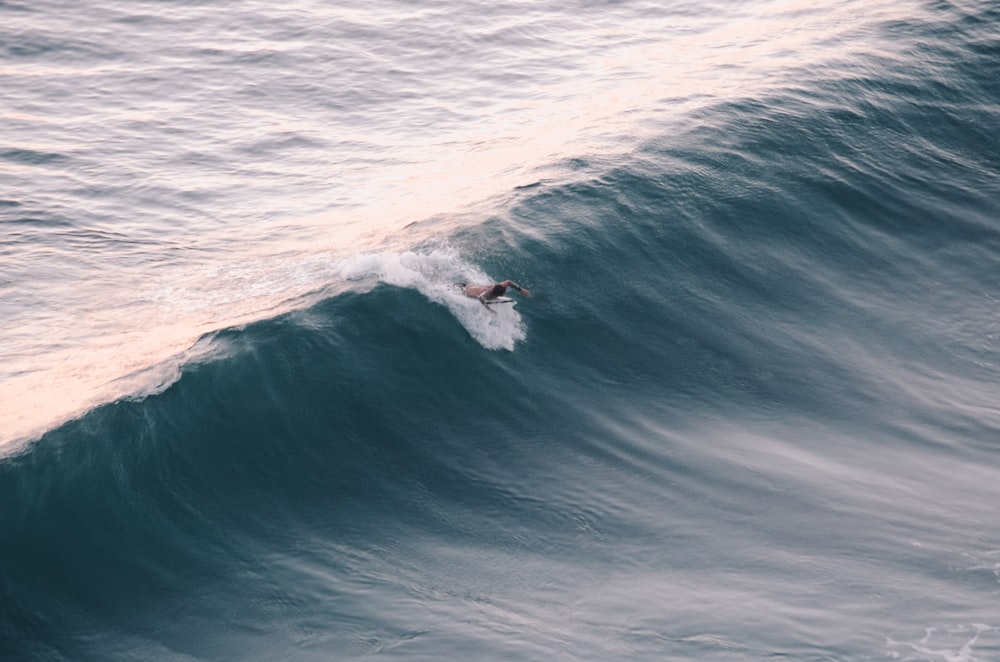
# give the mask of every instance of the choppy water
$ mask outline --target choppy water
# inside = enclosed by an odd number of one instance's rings
[[[0,658],[22,660],[443,659],[1000,660],[1000,329],[998,325],[1000,226],[1000,12],[994,2],[509,3],[372,3],[359,9],[312,1],[0,3],[0,579]],[[455,282],[515,278],[535,294],[495,313],[458,293]]]

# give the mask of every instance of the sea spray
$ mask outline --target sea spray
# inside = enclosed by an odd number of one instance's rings
[[[490,308],[464,295],[461,284],[466,282],[487,284],[498,280],[487,275],[479,268],[461,257],[452,249],[446,247],[424,252],[381,253],[361,255],[344,260],[340,263],[338,271],[347,280],[373,278],[391,285],[415,290],[428,299],[447,308],[475,340],[488,349],[514,350],[516,344],[526,338],[525,324],[513,304]]]

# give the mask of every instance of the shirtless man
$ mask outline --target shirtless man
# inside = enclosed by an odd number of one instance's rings
[[[502,282],[492,285],[475,285],[467,284],[463,285],[463,290],[466,296],[479,299],[483,305],[488,305],[488,302],[504,295],[508,288],[512,288],[524,296],[531,296],[530,291],[522,287],[510,280],[506,280]]]

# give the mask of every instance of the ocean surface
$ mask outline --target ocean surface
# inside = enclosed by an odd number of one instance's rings
[[[1000,10],[996,0],[614,0],[543,2],[247,0],[0,0],[0,661],[463,660],[885,660],[970,662],[1000,660]],[[532,290],[513,304],[486,309],[455,286],[511,279]]]

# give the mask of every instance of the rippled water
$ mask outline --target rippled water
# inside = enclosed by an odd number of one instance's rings
[[[3,414],[7,439],[36,431],[91,404],[123,393],[109,381],[169,359],[204,332],[287,307],[288,301],[331,284],[325,262],[389,240],[412,246],[414,233],[400,228],[489,201],[479,219],[517,187],[561,175],[566,158],[625,159],[643,138],[704,120],[703,109],[722,100],[760,96],[813,63],[850,67],[879,49],[893,51],[878,34],[890,20],[927,9],[888,3],[830,3],[806,7],[786,2],[711,6],[632,3],[545,8],[523,3],[463,4],[372,3],[360,10],[315,3],[104,3],[67,12],[58,2],[4,4],[4,169],[5,295]]]

